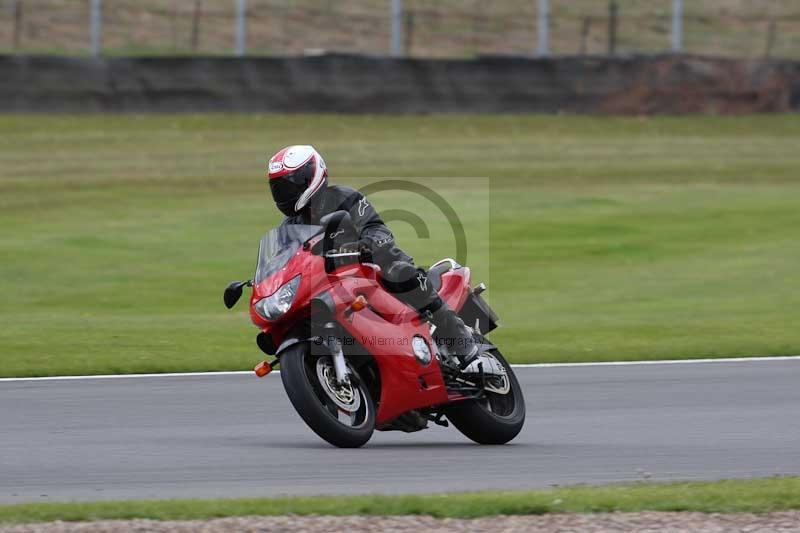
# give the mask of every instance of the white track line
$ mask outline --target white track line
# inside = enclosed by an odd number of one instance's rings
[[[800,356],[774,356],[730,358],[681,359],[671,360],[618,361],[600,362],[566,363],[544,363],[522,364],[511,364],[515,368],[545,368],[578,367],[615,366],[665,365],[672,364],[729,363],[783,361],[796,360],[800,361]]]
[[[775,356],[705,359],[665,360],[623,361],[572,363],[550,363],[512,364],[513,368],[558,368],[581,367],[616,366],[631,366],[685,364],[734,363],[788,361],[800,361],[800,355],[796,356]],[[194,372],[172,373],[130,374],[100,375],[83,375],[36,377],[0,378],[0,382],[53,381],[88,380],[114,379],[153,378],[186,377],[210,377],[240,375],[253,375],[253,371],[223,371],[219,372]],[[274,375],[280,371],[274,371]]]
[[[221,371],[217,372],[200,372],[166,373],[132,374],[96,375],[80,375],[58,376],[34,377],[6,378],[0,378],[0,382],[46,381],[94,380],[107,379],[157,378],[178,377],[212,377],[232,375],[253,375],[253,371]]]

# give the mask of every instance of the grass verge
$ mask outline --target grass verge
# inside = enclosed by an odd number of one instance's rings
[[[106,519],[133,519],[180,520],[203,519],[237,516],[298,515],[394,515],[423,514],[438,517],[455,517],[470,518],[483,516],[537,514],[560,512],[582,512],[690,511],[714,513],[750,512],[759,513],[800,509],[800,477],[777,477],[765,479],[708,482],[648,483],[594,487],[575,487],[535,491],[460,493],[436,495],[309,497],[250,499],[131,501],[80,503],[40,503],[0,506],[0,522],[87,521]]]
[[[630,118],[553,116],[393,116],[188,114],[184,115],[0,115],[0,376],[232,370],[251,368],[261,358],[244,305],[229,312],[222,307],[221,290],[230,280],[251,275],[259,236],[279,221],[262,174],[268,155],[289,142],[312,142],[325,156],[334,182],[359,187],[380,177],[421,178],[453,206],[467,230],[469,266],[489,287],[486,295],[503,320],[492,337],[512,362],[565,362],[800,354],[800,286],[796,270],[800,259],[800,122],[795,116]],[[431,233],[420,237],[406,220],[391,221],[399,245],[424,265],[456,252],[451,229],[431,201],[389,190],[369,197],[379,211],[419,214]],[[468,181],[458,176],[486,177],[486,181]]]

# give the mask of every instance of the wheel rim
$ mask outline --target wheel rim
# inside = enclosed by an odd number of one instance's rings
[[[342,385],[337,382],[333,362],[330,356],[318,357],[311,365],[307,365],[307,372],[317,397],[322,405],[334,419],[343,425],[355,429],[363,427],[369,417],[369,404],[363,396],[364,392],[361,387],[355,386],[350,382]],[[350,373],[357,376],[354,369],[347,363]]]
[[[509,371],[505,364],[491,354],[485,353],[484,355],[495,360],[497,363],[505,372],[502,376],[487,376],[485,398],[479,402],[484,409],[496,416],[502,418],[507,418],[512,416],[516,409],[516,398]]]

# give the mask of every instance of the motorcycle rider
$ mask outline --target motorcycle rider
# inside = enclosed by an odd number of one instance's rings
[[[272,195],[277,208],[287,217],[282,224],[319,224],[321,217],[339,210],[348,211],[359,235],[358,241],[342,245],[339,250],[359,251],[362,261],[377,264],[381,269],[381,281],[384,287],[402,301],[415,309],[425,318],[436,326],[436,338],[442,352],[456,356],[463,369],[477,358],[479,350],[470,330],[461,319],[440,297],[428,282],[426,271],[414,265],[413,258],[396,246],[391,232],[366,198],[357,190],[347,187],[328,184],[328,173],[323,157],[310,145],[294,145],[281,149],[269,160],[267,174]]]

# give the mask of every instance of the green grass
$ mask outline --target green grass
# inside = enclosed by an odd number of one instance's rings
[[[534,491],[462,493],[429,495],[385,496],[378,495],[360,496],[267,498],[201,500],[122,501],[83,503],[38,503],[0,506],[0,522],[84,521],[107,519],[133,519],[182,520],[215,518],[232,516],[311,515],[398,515],[421,514],[439,517],[454,517],[469,518],[498,515],[526,515],[559,512],[595,513],[599,512],[688,511],[711,513],[751,512],[760,513],[800,509],[800,478],[787,477],[755,480],[653,484],[649,483],[595,487],[576,487]]]
[[[242,115],[53,116],[1,115],[0,124],[0,376],[239,369],[251,368],[259,358],[245,306],[227,312],[221,304],[221,290],[228,281],[251,274],[258,237],[279,220],[262,177],[267,156],[285,143],[312,142],[324,153],[336,182],[361,186],[374,177],[437,177],[431,185],[452,203],[471,235],[468,261],[491,288],[485,293],[504,321],[492,338],[516,362],[709,357],[800,353],[800,149],[800,120],[793,116],[647,118],[468,116],[419,117]],[[401,194],[382,193],[373,199],[378,209],[412,209],[430,223],[431,240],[419,239],[405,222],[392,223],[399,243],[424,264],[454,252],[451,235],[429,203]],[[452,176],[489,177],[490,200],[481,190],[485,181],[460,181]]]

